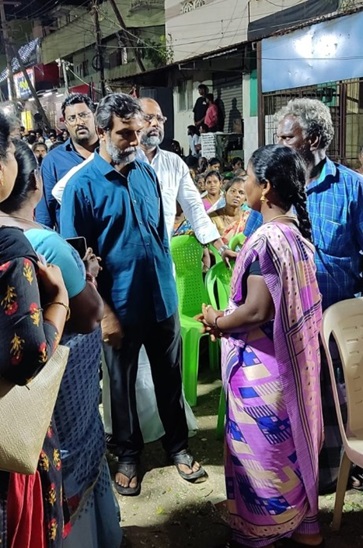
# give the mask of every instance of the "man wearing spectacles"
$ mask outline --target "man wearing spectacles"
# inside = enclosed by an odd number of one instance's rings
[[[229,258],[233,258],[237,255],[228,248],[221,239],[218,231],[206,212],[198,191],[189,173],[188,165],[176,154],[159,148],[164,138],[164,125],[166,118],[162,113],[160,106],[156,101],[150,98],[141,98],[140,102],[143,110],[145,123],[141,137],[141,145],[138,154],[138,158],[150,164],[156,172],[161,187],[165,218],[169,239],[172,235],[176,211],[176,202],[178,201],[193,229],[198,240],[203,244],[213,243],[225,261],[228,263]]]
[[[90,98],[83,94],[69,94],[63,103],[61,108],[65,124],[70,137],[64,144],[59,146],[48,154],[43,160],[41,170],[43,181],[43,197],[36,210],[36,217],[37,221],[51,228],[59,228],[59,211],[60,207],[57,201],[52,195],[52,191],[57,182],[65,176],[74,166],[78,166],[92,154],[98,145],[98,138],[95,127],[94,116],[95,107]]]

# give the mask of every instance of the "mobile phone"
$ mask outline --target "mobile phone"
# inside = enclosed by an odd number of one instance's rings
[[[79,254],[82,260],[85,257],[87,249],[87,245],[85,237],[75,237],[73,238],[69,238],[65,240],[79,253]]]

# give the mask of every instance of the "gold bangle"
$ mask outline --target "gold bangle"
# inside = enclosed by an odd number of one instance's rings
[[[67,310],[66,319],[67,322],[70,318],[70,310],[69,306],[62,302],[58,301],[54,301],[49,303],[48,302],[45,306],[44,304],[44,309],[49,307],[53,305],[58,305],[62,306]]]

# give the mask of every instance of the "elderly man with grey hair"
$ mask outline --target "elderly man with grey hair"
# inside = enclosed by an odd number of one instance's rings
[[[188,431],[182,395],[181,368],[181,344],[176,291],[159,183],[155,173],[149,165],[136,159],[136,153],[144,123],[144,114],[138,101],[126,94],[111,94],[101,100],[95,116],[100,142],[100,150],[72,176],[64,190],[61,212],[61,232],[66,237],[84,236],[97,255],[101,257],[103,268],[98,279],[98,288],[105,302],[105,314],[102,324],[102,335],[111,355],[110,359],[106,357],[110,378],[113,435],[118,463],[114,486],[121,495],[139,495],[141,486],[141,478],[138,466],[143,443],[136,407],[135,387],[139,350],[144,345],[150,362],[159,413],[165,432],[162,442],[166,453],[184,479],[193,481],[205,479],[206,473],[188,451]]]
[[[362,290],[361,272],[363,243],[363,177],[356,172],[342,165],[334,163],[327,155],[327,150],[334,136],[334,129],[329,108],[318,100],[303,98],[289,101],[287,105],[276,113],[277,131],[278,142],[299,151],[307,164],[309,177],[306,185],[307,207],[311,222],[318,282],[322,296],[324,309],[339,301],[353,297]],[[320,493],[326,493],[335,489],[340,462],[342,443],[338,427],[327,363],[324,355],[322,355],[321,380],[325,434],[325,441],[320,456]],[[245,232],[248,236],[256,229],[260,220],[253,213],[247,224]],[[339,377],[340,369],[338,354],[335,350],[336,356],[335,364]],[[346,415],[346,404],[342,403],[343,416]],[[341,401],[345,402],[342,394]]]

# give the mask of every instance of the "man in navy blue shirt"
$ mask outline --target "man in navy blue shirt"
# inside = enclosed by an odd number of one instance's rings
[[[95,127],[94,116],[94,105],[88,96],[81,94],[69,94],[62,105],[62,113],[70,137],[64,144],[57,147],[46,156],[42,162],[41,171],[43,182],[43,197],[36,209],[36,217],[37,221],[51,228],[59,228],[59,211],[60,207],[57,201],[52,195],[52,190],[56,183],[73,167],[80,164],[91,155],[98,145],[98,138]]]
[[[111,94],[101,101],[96,113],[96,122],[100,138],[100,150],[95,152],[94,157],[71,177],[64,191],[61,212],[61,232],[64,237],[85,236],[88,244],[102,260],[103,269],[98,278],[99,290],[105,301],[105,315],[102,325],[102,334],[106,349],[106,357],[110,378],[113,437],[116,446],[115,453],[118,457],[118,469],[115,479],[117,492],[124,495],[136,495],[140,493],[139,458],[143,445],[136,406],[135,387],[139,350],[143,343],[150,361],[159,413],[165,432],[163,446],[182,477],[190,482],[206,478],[206,473],[187,451],[188,433],[182,394],[180,368],[181,364],[180,329],[177,308],[177,299],[160,189],[156,174],[148,164],[135,160],[136,151],[144,124],[144,119],[140,104],[132,97],[122,94]]]

